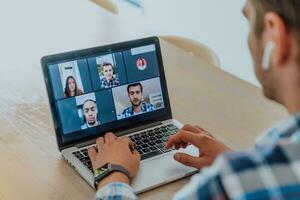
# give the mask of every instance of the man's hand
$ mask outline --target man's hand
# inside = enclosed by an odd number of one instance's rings
[[[182,164],[200,169],[203,167],[211,165],[214,161],[217,156],[223,153],[231,150],[231,149],[219,141],[206,131],[198,126],[185,125],[182,129],[178,131],[175,135],[171,136],[166,144],[166,148],[169,148],[173,146],[177,149],[182,148],[186,148],[189,143],[195,146],[199,149],[199,156],[195,157],[184,153],[174,153],[174,159]]]
[[[127,169],[129,172],[131,177],[135,176],[138,170],[140,162],[140,155],[134,148],[132,141],[127,137],[122,137],[118,138],[112,133],[108,133],[103,137],[99,137],[96,141],[97,148],[91,148],[88,150],[89,156],[91,160],[94,171],[107,163],[110,163],[120,165]],[[107,184],[114,182],[122,182],[129,183],[128,178],[123,174],[119,172],[115,172],[110,175],[102,180],[98,185],[98,189]]]

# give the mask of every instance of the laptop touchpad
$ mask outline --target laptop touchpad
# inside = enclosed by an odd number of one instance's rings
[[[163,184],[177,179],[185,176],[187,174],[197,170],[193,168],[184,166],[173,159],[174,152],[161,157],[146,160],[142,162],[138,173],[131,183],[135,192],[138,193],[145,191]],[[198,150],[192,147],[190,147],[185,150],[179,150],[190,154],[196,156],[198,152]]]

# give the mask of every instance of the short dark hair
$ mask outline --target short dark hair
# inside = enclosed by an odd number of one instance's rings
[[[92,99],[87,99],[83,102],[82,106],[84,106],[84,104],[90,101],[96,104],[96,101]]]
[[[141,90],[142,93],[143,91],[143,87],[141,83],[139,82],[131,84],[130,83],[127,87],[127,91],[129,94],[129,88],[131,87],[140,86]]]
[[[282,19],[290,31],[296,31],[296,35],[300,42],[300,17],[299,12],[300,14],[300,1],[298,0],[251,0],[251,2],[255,9],[256,14],[255,29],[256,34],[260,37],[264,29],[264,17],[267,12],[274,12],[278,14]]]
[[[109,62],[103,62],[101,65],[102,67],[107,66],[112,66],[113,68],[113,64]]]

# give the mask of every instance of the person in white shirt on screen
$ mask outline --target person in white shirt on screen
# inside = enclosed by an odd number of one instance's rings
[[[93,127],[100,125],[100,123],[98,119],[97,120],[98,111],[96,102],[94,100],[88,99],[83,104],[83,114],[85,123],[81,126],[81,129],[85,129]]]

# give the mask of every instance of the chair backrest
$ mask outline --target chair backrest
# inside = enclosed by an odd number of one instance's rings
[[[103,8],[112,13],[116,15],[118,15],[119,11],[118,12],[118,7],[112,2],[110,1],[112,0],[90,0],[93,2]]]
[[[214,51],[204,44],[194,40],[187,38],[179,36],[160,36],[160,38],[170,43],[171,43],[180,48],[183,49],[188,52],[192,55],[214,66],[219,67],[220,67],[220,63],[218,58]]]

